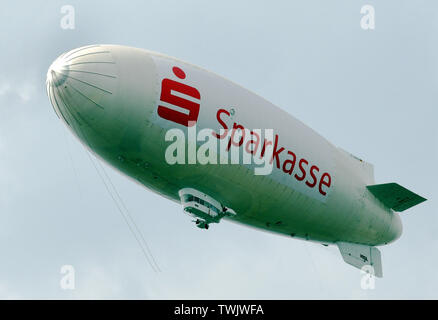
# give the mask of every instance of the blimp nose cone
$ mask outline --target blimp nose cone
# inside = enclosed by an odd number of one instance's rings
[[[152,128],[152,120],[156,111],[156,102],[158,91],[157,68],[148,51],[116,45],[93,45],[75,49],[61,55],[50,65],[47,74],[47,93],[54,110],[57,115],[80,141],[96,154],[112,163],[119,163],[119,157],[128,144],[134,150],[140,150],[142,141],[139,137],[146,135],[146,131]],[[137,159],[139,155],[131,155]]]
[[[47,82],[56,87],[57,87],[63,84],[66,80],[69,74],[69,71],[70,65],[68,61],[67,63],[65,58],[63,57],[67,54],[63,54],[53,62],[51,66],[49,67],[47,75]]]
[[[57,115],[64,120],[71,127],[85,123],[91,126],[96,119],[102,118],[102,112],[111,100],[116,87],[117,77],[117,72],[115,64],[110,48],[106,46],[95,45],[76,49],[63,54],[54,61],[50,66],[47,73],[47,93]]]

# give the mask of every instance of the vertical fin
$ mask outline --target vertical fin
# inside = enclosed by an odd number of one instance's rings
[[[361,270],[365,266],[369,266],[373,267],[374,271],[374,275],[377,277],[383,277],[381,258],[380,252],[377,248],[370,246],[359,244],[343,242],[337,242],[338,247],[343,258],[345,262]]]

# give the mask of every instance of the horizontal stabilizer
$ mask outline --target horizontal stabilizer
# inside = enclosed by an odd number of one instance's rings
[[[399,212],[403,211],[420,203],[426,201],[426,199],[395,183],[388,183],[386,184],[371,185],[367,186],[368,190],[387,207]]]
[[[357,268],[366,271],[364,272],[370,271],[369,268],[363,268],[366,266],[371,266],[373,269],[373,275],[377,277],[382,277],[383,275],[382,269],[381,256],[380,252],[377,248],[365,245],[351,243],[341,242],[337,242],[338,247],[343,258],[345,262]]]

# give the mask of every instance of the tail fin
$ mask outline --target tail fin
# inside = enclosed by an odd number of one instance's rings
[[[362,269],[366,266],[372,266],[373,274],[377,277],[383,277],[381,257],[380,251],[377,248],[370,246],[352,243],[341,242],[337,242],[338,247],[343,258],[345,262],[359,269],[366,270],[368,269]]]
[[[389,183],[385,184],[370,185],[366,188],[378,199],[387,207],[399,212],[403,211],[416,205],[427,200],[422,197],[403,187],[396,183]]]

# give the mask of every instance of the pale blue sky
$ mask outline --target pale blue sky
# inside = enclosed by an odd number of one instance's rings
[[[0,53],[0,203],[0,298],[282,298],[438,298],[438,258],[437,174],[438,30],[438,5],[432,1],[161,1],[39,1],[8,1],[0,12],[0,37],[3,43]],[[134,218],[146,237],[162,272],[157,274],[149,267],[81,145],[66,129],[54,113],[45,93],[45,76],[50,63],[62,53],[73,48],[94,43],[122,44],[158,51],[193,63],[229,78],[283,108],[337,145],[374,164],[377,183],[396,182],[428,198],[427,202],[402,214],[404,233],[396,243],[382,247],[384,278],[377,280],[375,291],[365,291],[360,288],[360,272],[344,263],[336,249],[274,235],[227,222],[215,226],[207,232],[196,229],[178,205],[146,190],[106,166],[108,172]],[[376,30],[367,32],[360,28],[360,7],[366,4],[374,5],[376,12]],[[66,264],[74,265],[76,272],[76,290],[60,290],[60,267]],[[61,5],[72,4],[76,11],[76,30],[60,29]]]

